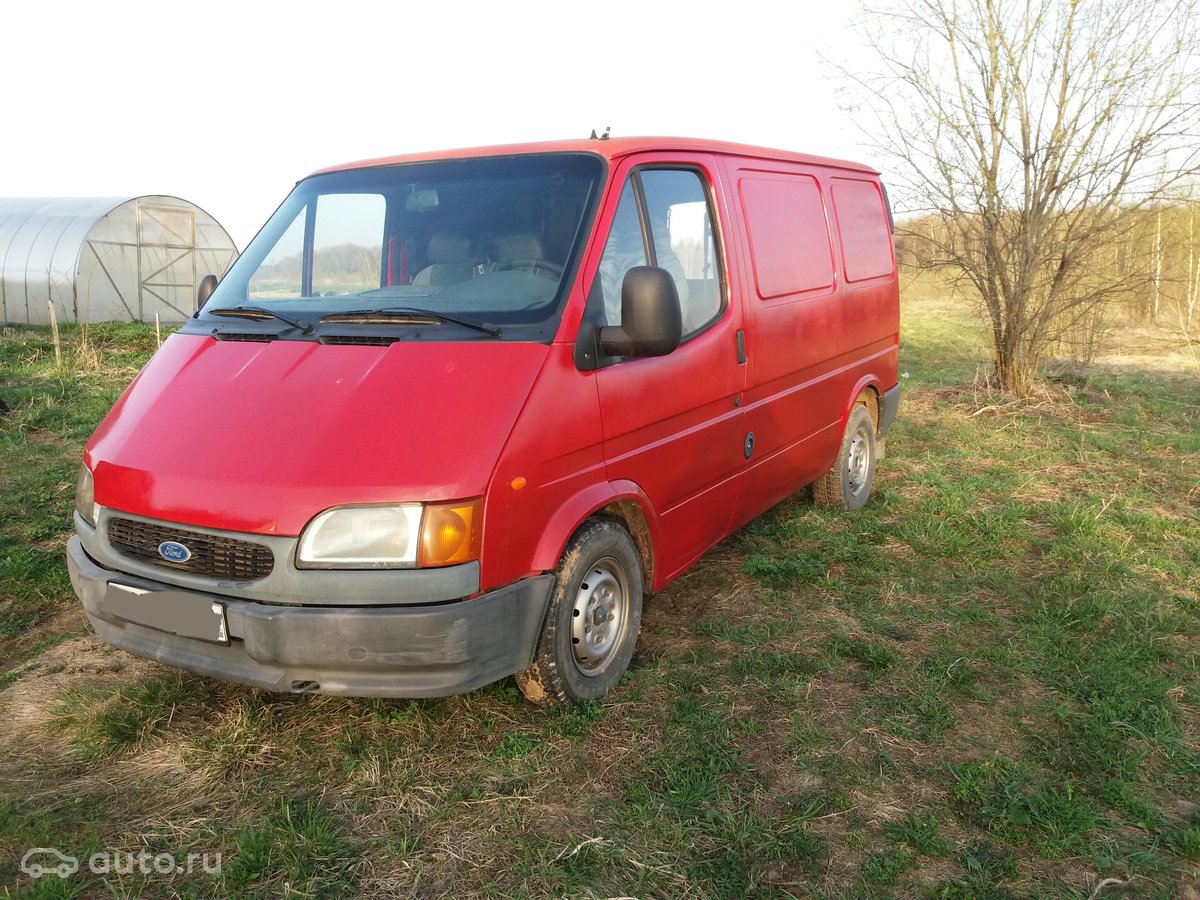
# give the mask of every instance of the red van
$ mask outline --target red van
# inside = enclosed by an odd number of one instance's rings
[[[299,183],[221,282],[203,280],[196,314],[164,343],[100,426],[85,449],[68,560],[73,585],[95,630],[114,646],[194,672],[274,690],[364,696],[434,696],[463,692],[512,674],[530,700],[562,703],[601,697],[617,683],[635,650],[644,596],[669,584],[729,533],[809,483],[819,503],[855,508],[865,504],[885,435],[897,412],[898,294],[889,206],[877,173],[861,164],[691,138],[628,138],[471,149],[358,162],[318,172]]]

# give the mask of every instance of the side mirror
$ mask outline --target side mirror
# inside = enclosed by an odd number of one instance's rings
[[[599,329],[599,348],[609,356],[643,357],[664,356],[675,350],[682,338],[682,313],[676,285],[670,273],[659,267],[640,266],[629,269],[622,284],[622,325],[608,326]]]
[[[218,284],[218,280],[215,275],[207,274],[201,281],[197,289],[196,308],[197,310],[201,309],[213,292]]]

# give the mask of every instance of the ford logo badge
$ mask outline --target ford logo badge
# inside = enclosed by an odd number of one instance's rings
[[[180,563],[186,562],[191,559],[192,553],[188,547],[181,543],[174,541],[164,541],[158,545],[158,553],[164,559],[171,562]]]

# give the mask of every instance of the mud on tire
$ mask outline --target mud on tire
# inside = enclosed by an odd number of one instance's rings
[[[524,696],[534,703],[564,705],[600,698],[615,686],[630,664],[640,628],[643,594],[643,574],[640,556],[634,541],[619,520],[605,517],[588,520],[567,545],[557,570],[555,584],[531,668],[516,674],[516,681]]]
[[[813,484],[813,496],[815,504],[826,507],[848,509],[858,509],[864,507],[869,498],[876,464],[875,423],[870,413],[863,404],[855,404],[848,419],[839,452],[833,468]]]

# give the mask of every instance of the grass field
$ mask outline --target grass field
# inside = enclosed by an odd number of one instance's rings
[[[870,507],[854,514],[818,509],[797,498],[760,517],[647,604],[640,654],[607,703],[549,712],[526,705],[510,680],[460,698],[416,702],[277,696],[201,679],[127,656],[91,637],[69,589],[63,560],[80,446],[153,347],[153,331],[124,325],[93,330],[101,362],[57,368],[44,331],[7,331],[0,341],[0,396],[13,410],[0,421],[0,876],[11,896],[576,897],[907,896],[1200,897],[1200,381],[1194,373],[1115,364],[1052,370],[1035,398],[1018,401],[989,392],[981,329],[958,307],[916,290],[904,308],[904,400]],[[100,850],[222,854],[221,874],[88,873],[30,881],[17,866],[30,847],[54,847],[82,858]]]

